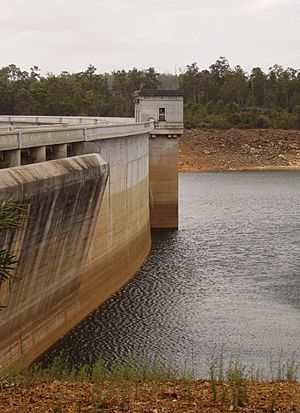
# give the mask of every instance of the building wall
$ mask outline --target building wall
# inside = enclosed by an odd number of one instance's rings
[[[0,363],[3,369],[16,360],[29,361],[44,351],[72,327],[121,287],[139,269],[149,252],[151,243],[149,219],[149,151],[148,134],[93,141],[93,153],[98,148],[105,163],[95,154],[0,170],[0,200],[13,197],[30,205],[29,213],[34,219],[28,219],[26,231],[7,236],[5,242],[20,258],[19,268],[16,275],[22,282],[4,283],[0,289],[0,303],[7,303],[8,308],[0,313]],[[105,185],[109,164],[109,177]]]
[[[179,96],[173,96],[167,97],[165,96],[160,98],[156,96],[152,97],[144,97],[142,96],[138,98],[140,102],[136,106],[136,117],[137,121],[142,122],[147,121],[150,119],[154,119],[157,123],[159,120],[159,107],[166,108],[166,122],[173,123],[177,123],[182,122],[183,116],[183,98]]]

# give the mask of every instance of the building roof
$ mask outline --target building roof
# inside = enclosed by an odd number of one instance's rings
[[[176,96],[183,97],[184,95],[184,93],[182,91],[178,90],[150,90],[146,91],[136,90],[133,95],[134,97],[145,96],[145,97],[150,96],[161,96],[165,97],[172,96]]]

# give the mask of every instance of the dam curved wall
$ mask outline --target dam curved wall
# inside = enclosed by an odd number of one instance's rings
[[[151,245],[149,210],[149,140],[148,133],[124,138],[107,139],[100,142],[101,154],[105,160],[109,163],[110,173],[99,216],[92,241],[82,279],[80,298],[82,313],[77,322],[81,319],[83,314],[86,315],[130,279],[141,266],[149,253]]]
[[[6,234],[1,243],[16,252],[20,261],[16,276],[19,282],[2,283],[0,290],[0,302],[8,306],[0,315],[0,363],[3,369],[16,360],[28,362],[45,350],[91,311],[117,290],[139,269],[149,252],[151,244],[149,214],[149,135],[143,126],[134,134],[130,134],[131,127],[127,126],[123,136],[115,136],[96,138],[91,142],[80,142],[72,149],[82,155],[62,159],[0,170],[0,200],[10,197],[29,205],[29,218],[26,223],[27,229],[14,234]],[[84,129],[85,140],[89,140]]]

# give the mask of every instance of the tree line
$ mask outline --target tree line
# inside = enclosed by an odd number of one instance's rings
[[[188,65],[184,73],[180,76],[179,83],[185,94],[185,123],[187,127],[216,128],[225,129],[231,127],[254,128],[300,129],[300,70],[289,68],[285,69],[281,66],[276,64],[265,73],[260,67],[254,67],[249,75],[239,66],[232,68],[224,57],[220,57],[209,69],[200,70],[196,62]]]
[[[251,128],[265,128],[300,129],[300,70],[274,65],[265,73],[260,67],[254,67],[249,75],[239,66],[231,68],[225,57],[221,57],[207,69],[200,69],[197,63],[188,64],[184,71],[178,75],[168,74],[161,74],[151,67],[145,70],[132,69],[127,71],[123,70],[99,74],[95,66],[89,65],[85,71],[76,73],[63,72],[58,75],[50,73],[44,76],[38,67],[34,66],[28,71],[24,71],[13,64],[0,69],[0,114],[83,116],[133,116],[134,112],[132,93],[136,90],[181,89],[185,96],[184,122],[186,127],[194,127],[224,129],[232,127]]]

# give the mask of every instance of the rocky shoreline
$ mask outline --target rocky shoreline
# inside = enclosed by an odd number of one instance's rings
[[[179,172],[203,172],[207,171],[244,170],[300,170],[300,131],[290,130],[258,129],[245,130],[241,129],[217,130],[209,130],[191,129],[185,131],[179,141]]]

